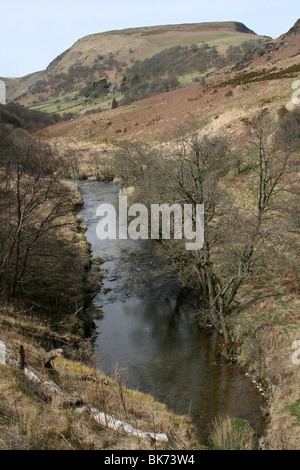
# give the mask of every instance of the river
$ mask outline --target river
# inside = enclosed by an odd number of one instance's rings
[[[166,263],[153,254],[151,242],[147,240],[98,240],[96,233],[96,226],[99,221],[95,211],[100,203],[118,204],[119,186],[113,183],[105,183],[93,181],[85,181],[80,183],[84,204],[81,214],[88,228],[85,235],[91,246],[93,255],[101,256],[104,261],[101,267],[105,271],[101,290],[94,300],[96,306],[101,307],[103,318],[96,321],[97,333],[94,348],[97,365],[105,374],[112,375],[116,369],[126,369],[128,386],[150,394],[179,414],[188,414],[197,428],[200,442],[207,444],[209,431],[213,419],[220,416],[238,417],[249,421],[256,431],[261,432],[263,426],[261,410],[262,398],[257,390],[237,365],[229,364],[219,353],[217,335],[198,328],[192,320],[191,310],[194,306],[185,298],[185,294],[167,268]]]

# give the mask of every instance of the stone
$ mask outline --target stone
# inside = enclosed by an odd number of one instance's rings
[[[6,364],[6,357],[7,351],[5,343],[0,339],[0,364]]]
[[[6,86],[4,81],[2,80],[0,80],[0,104],[4,104],[5,106],[6,102]]]

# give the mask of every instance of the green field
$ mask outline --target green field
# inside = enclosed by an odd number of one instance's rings
[[[117,94],[90,99],[83,97],[79,97],[77,92],[73,92],[45,102],[39,104],[33,105],[29,105],[30,109],[36,110],[44,112],[51,114],[56,113],[62,115],[69,112],[74,113],[78,113],[83,112],[89,110],[101,108],[101,109],[106,110],[111,108],[112,100],[114,97],[118,100],[121,96],[121,94]],[[76,100],[72,100],[72,98],[77,98]]]

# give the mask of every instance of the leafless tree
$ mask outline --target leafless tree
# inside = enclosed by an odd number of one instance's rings
[[[89,161],[89,165],[91,172],[95,178],[99,181],[111,181],[113,178],[113,173],[110,162],[110,158],[107,152],[95,151],[90,154]]]
[[[283,189],[283,180],[293,147],[289,146],[283,150],[278,148],[274,141],[272,124],[267,113],[263,112],[252,121],[248,129],[252,144],[245,154],[251,153],[252,171],[247,180],[248,185],[245,189],[249,196],[243,203],[235,199],[224,177],[228,174],[232,160],[230,146],[224,138],[199,137],[197,133],[184,139],[179,139],[177,145],[161,151],[137,148],[127,149],[118,159],[117,170],[127,184],[133,184],[140,199],[144,196],[144,201],[189,203],[195,208],[197,204],[205,204],[205,239],[203,249],[195,251],[186,251],[180,242],[165,242],[167,246],[166,252],[172,259],[185,285],[191,285],[198,290],[200,302],[199,321],[211,323],[216,330],[223,334],[228,348],[231,346],[230,325],[232,313],[237,311],[239,303],[237,298],[241,288],[258,267],[261,257],[277,227],[274,227],[273,212],[279,208],[275,203]]]
[[[22,292],[27,285],[33,282],[42,282],[41,276],[49,279],[62,268],[62,253],[67,257],[64,262],[66,270],[70,251],[61,231],[70,224],[73,204],[71,191],[67,184],[60,180],[62,175],[56,171],[59,166],[55,156],[47,145],[32,139],[27,135],[18,131],[12,133],[5,146],[0,149],[1,161],[0,172],[1,176],[0,185],[1,198],[0,203],[0,284],[2,293],[11,296]],[[65,272],[66,279],[70,274]]]

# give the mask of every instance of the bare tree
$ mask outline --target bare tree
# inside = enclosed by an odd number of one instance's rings
[[[99,152],[100,151],[95,151],[90,154],[89,160],[89,164],[91,172],[95,176],[98,181],[111,181],[113,178],[113,171],[110,162],[110,156],[105,151]]]
[[[68,264],[68,248],[61,231],[71,222],[70,216],[73,207],[71,191],[67,184],[60,180],[61,174],[57,174],[58,162],[49,147],[43,143],[32,140],[29,136],[12,133],[10,144],[1,150],[0,185],[1,196],[0,207],[0,282],[2,294],[13,296],[17,293],[21,293],[28,284],[44,282],[47,286],[46,277],[50,279],[54,272],[58,273],[62,265],[62,252],[66,257],[64,264]],[[69,275],[65,273],[66,279]]]
[[[134,184],[140,199],[144,194],[144,201],[167,202],[190,203],[195,209],[197,204],[205,204],[205,239],[203,249],[195,251],[186,251],[180,242],[165,242],[168,247],[165,251],[172,260],[184,284],[198,289],[200,304],[199,321],[212,324],[216,330],[223,334],[229,351],[231,344],[230,329],[231,315],[240,306],[237,298],[241,288],[258,267],[262,255],[275,231],[272,215],[278,208],[274,202],[282,190],[282,182],[293,147],[289,146],[284,150],[278,148],[274,142],[272,125],[268,115],[264,112],[251,122],[249,130],[253,144],[251,149],[252,161],[252,174],[248,179],[249,185],[246,189],[249,197],[244,204],[236,201],[228,186],[225,177],[232,162],[229,142],[222,138],[199,137],[197,133],[185,139],[179,139],[176,148],[166,149],[161,152],[144,149],[128,149],[122,156],[122,165],[118,159],[118,170],[126,183]]]

